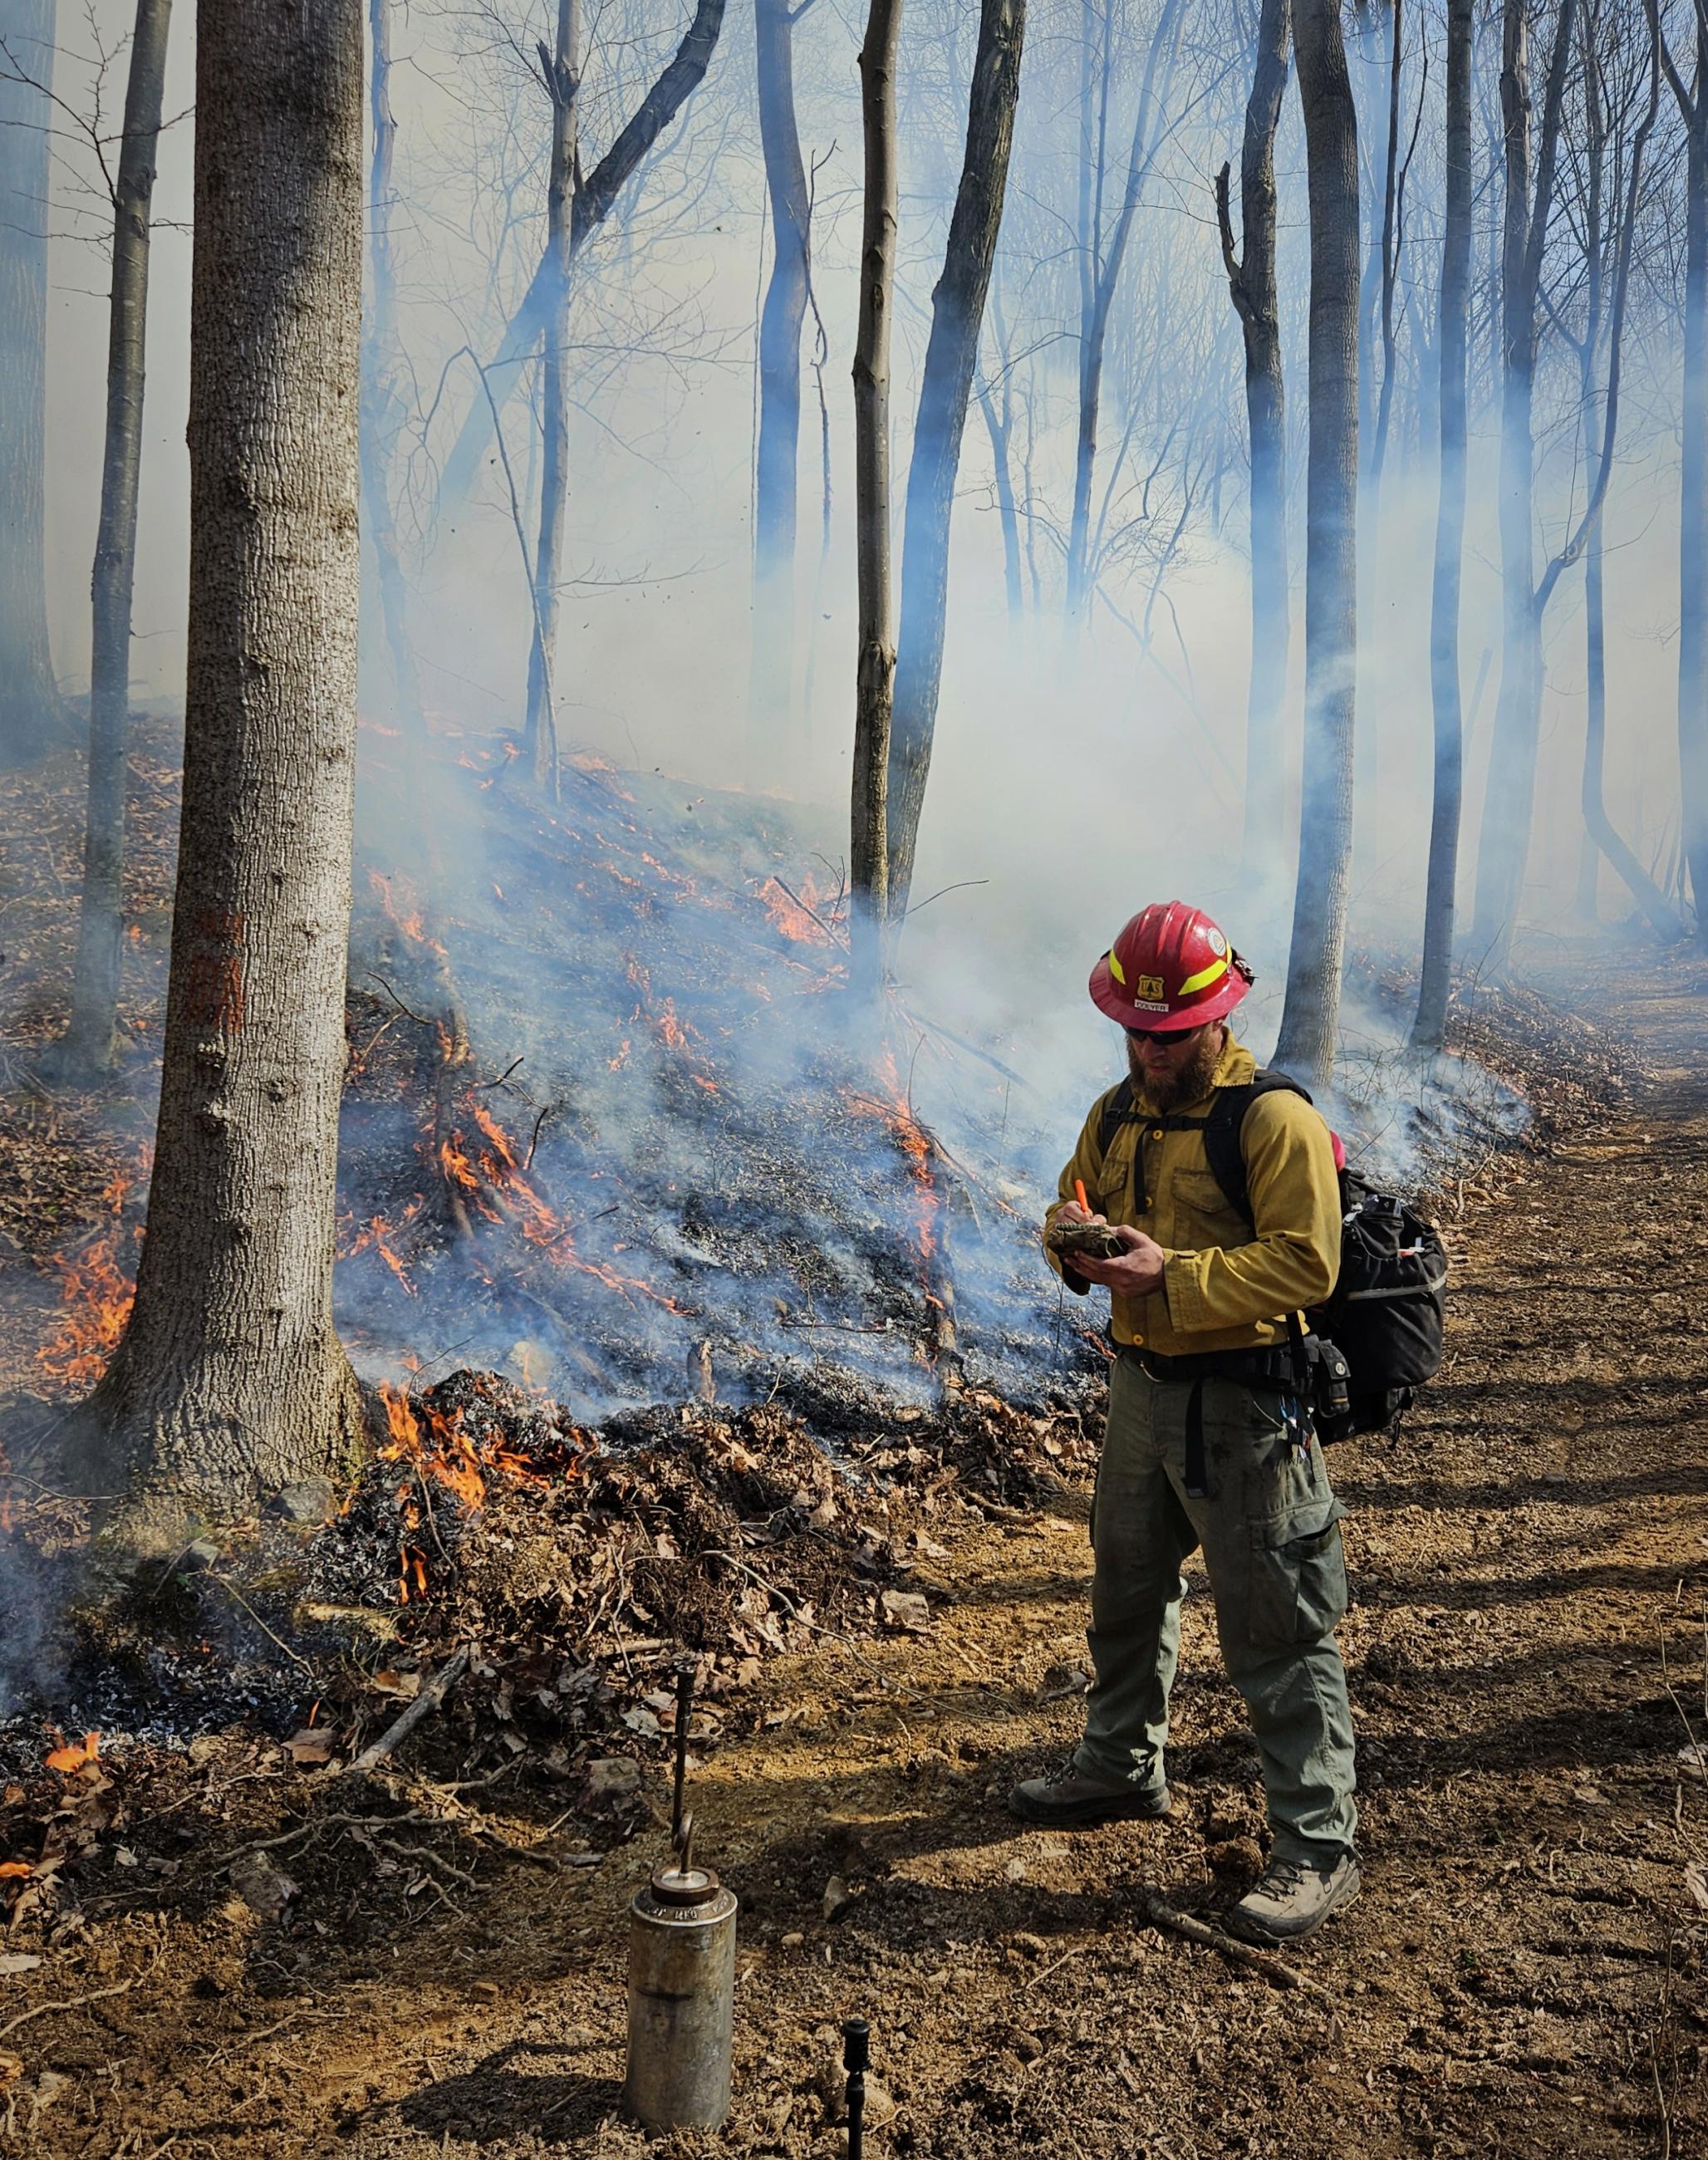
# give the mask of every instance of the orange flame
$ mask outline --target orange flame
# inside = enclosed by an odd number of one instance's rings
[[[122,1241],[134,1237],[118,1220],[125,1201],[138,1173],[120,1169],[104,1188],[101,1197],[114,1220],[77,1253],[54,1257],[49,1263],[60,1276],[62,1303],[51,1337],[36,1350],[35,1363],[46,1373],[70,1388],[87,1389],[101,1377],[123,1333],[134,1301],[134,1277],[120,1259]]]
[[[48,1754],[45,1759],[47,1767],[64,1774],[71,1774],[94,1762],[99,1755],[101,1736],[98,1732],[89,1732],[81,1742],[60,1745]]]
[[[774,875],[761,888],[759,896],[775,927],[786,937],[795,942],[827,944],[833,942],[823,922],[818,919],[826,905],[810,876],[802,880],[799,897],[791,894]]]

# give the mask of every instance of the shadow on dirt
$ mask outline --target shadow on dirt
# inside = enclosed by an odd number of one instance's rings
[[[548,2069],[543,2065],[583,2055],[610,2056],[610,2046],[595,2041],[567,2044],[516,2041],[492,2054],[461,2074],[439,2080],[397,2101],[345,2120],[345,2132],[392,2116],[437,2141],[465,2139],[483,2147],[529,2136],[557,2140],[593,2132],[619,2110],[623,2092],[620,2079],[581,2070]],[[522,2066],[538,2062],[538,2070]]]

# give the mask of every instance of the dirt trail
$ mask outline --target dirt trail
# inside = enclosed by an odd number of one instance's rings
[[[1011,1777],[1072,1743],[1078,1707],[1050,1678],[1081,1660],[1088,1555],[1084,1498],[963,1535],[921,1572],[935,1609],[928,1635],[823,1649],[766,1673],[767,1723],[716,1755],[697,1780],[701,1846],[741,1894],[736,2109],[728,2132],[665,2152],[832,2153],[822,2080],[844,2015],[872,2019],[875,2071],[896,2109],[868,2151],[958,2160],[1006,2151],[1181,2160],[1216,2153],[1682,2154],[1708,2150],[1708,1920],[1686,1869],[1708,1861],[1708,1787],[1679,1776],[1686,1715],[1702,1730],[1708,1539],[1708,1037],[1695,970],[1677,966],[1625,1010],[1657,1074],[1633,1102],[1537,1166],[1472,1221],[1454,1286],[1449,1368],[1398,1445],[1348,1445],[1332,1465],[1347,1503],[1356,1603],[1343,1631],[1361,1744],[1366,1893],[1306,1956],[1338,2012],[1235,1970],[1138,1919],[1140,1885],[1198,1904],[1236,1894],[1258,1861],[1256,1767],[1237,1698],[1218,1675],[1207,1597],[1189,1597],[1167,1821],[1058,1836],[1015,1825],[999,1803]],[[589,1870],[517,1867],[450,1892],[402,1938],[361,1950],[214,1910],[205,1920],[136,1919],[64,1991],[137,1985],[8,2033],[0,1994],[0,2043],[69,2081],[31,2129],[18,2108],[0,2151],[112,2160],[309,2160],[631,2154],[644,2148],[614,2117],[621,2069],[623,1908],[662,1846],[649,1830]],[[833,1876],[850,1903],[824,1918]]]

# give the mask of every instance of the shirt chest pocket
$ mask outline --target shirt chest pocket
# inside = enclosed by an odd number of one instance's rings
[[[1201,1223],[1212,1233],[1207,1242],[1229,1246],[1249,1242],[1253,1233],[1250,1227],[1228,1201],[1213,1172],[1207,1168],[1181,1167],[1174,1172],[1172,1193],[1177,1219],[1176,1232],[1190,1223]]]
[[[1134,1188],[1134,1165],[1131,1156],[1117,1157],[1112,1150],[1097,1174],[1093,1194],[1096,1210],[1112,1221],[1131,1212]]]

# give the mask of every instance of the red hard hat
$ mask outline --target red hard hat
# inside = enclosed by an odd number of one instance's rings
[[[1155,1031],[1183,1031],[1222,1019],[1245,995],[1253,980],[1252,972],[1209,916],[1178,901],[1151,904],[1130,920],[1091,972],[1089,994],[1100,1010],[1125,1027]]]

